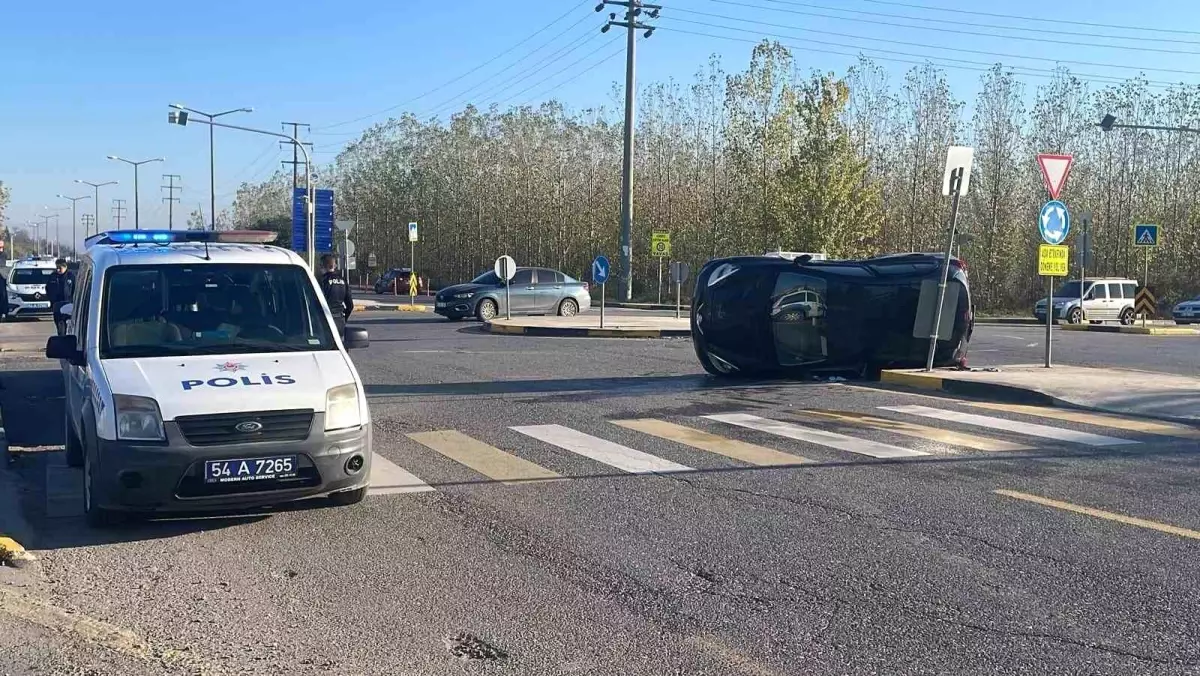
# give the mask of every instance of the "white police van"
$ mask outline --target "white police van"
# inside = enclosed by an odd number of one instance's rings
[[[55,257],[31,256],[14,262],[7,281],[7,292],[8,314],[10,318],[24,317],[47,316],[52,315],[52,307],[47,295],[46,285],[55,271]]]
[[[74,302],[62,309],[69,316],[68,335],[49,338],[45,356],[62,360],[66,389],[65,437],[68,463],[84,467],[85,507],[89,522],[99,526],[132,514],[228,510],[324,496],[337,505],[362,501],[368,486],[372,445],[371,420],[361,379],[346,350],[368,346],[367,330],[350,326],[339,336],[322,292],[303,260],[294,252],[270,245],[274,232],[138,231],[102,232],[87,239],[77,275]]]

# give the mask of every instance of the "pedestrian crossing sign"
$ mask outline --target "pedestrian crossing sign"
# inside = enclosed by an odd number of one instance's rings
[[[1154,247],[1158,246],[1159,238],[1159,226],[1155,224],[1137,224],[1134,229],[1134,245],[1140,247]]]

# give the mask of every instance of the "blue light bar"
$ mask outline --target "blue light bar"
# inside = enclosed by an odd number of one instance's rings
[[[120,245],[154,244],[163,245],[174,243],[230,243],[263,244],[274,242],[278,234],[270,231],[248,230],[216,231],[198,230],[185,230],[181,231],[167,230],[119,230],[103,232],[85,239],[85,246],[94,246],[99,244]]]
[[[176,238],[175,233],[168,231],[134,230],[136,231],[116,231],[107,233],[109,239],[114,243],[124,244],[125,243],[165,243],[175,241],[182,241],[182,238]]]

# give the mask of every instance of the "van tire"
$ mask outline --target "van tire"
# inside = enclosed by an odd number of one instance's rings
[[[327,498],[331,506],[348,506],[362,502],[366,497],[368,488],[365,486],[354,490],[335,493],[331,494]]]
[[[87,525],[98,529],[109,528],[120,525],[127,520],[123,513],[99,507],[95,505],[92,486],[92,466],[94,453],[91,453],[84,447],[84,497],[84,514]]]
[[[64,414],[64,447],[66,458],[66,462],[69,467],[82,467],[84,463],[84,455],[83,446],[74,430],[74,427],[68,413]]]
[[[1069,324],[1078,324],[1082,323],[1083,314],[1080,308],[1076,307],[1071,310],[1068,315],[1068,320],[1067,320]]]
[[[1119,321],[1121,325],[1128,326],[1134,324],[1134,316],[1135,314],[1133,308],[1126,307],[1121,313],[1119,317]]]

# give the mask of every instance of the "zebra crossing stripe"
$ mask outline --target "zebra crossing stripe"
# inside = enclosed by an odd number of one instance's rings
[[[454,430],[409,433],[408,437],[448,458],[492,479],[507,484],[514,484],[535,481],[562,479],[560,475],[539,465],[501,450]]]
[[[768,433],[774,435],[876,458],[894,458],[924,456],[928,453],[797,425],[763,418],[753,415],[741,413],[707,415],[705,418]]]
[[[761,466],[780,466],[795,465],[810,462],[808,459],[769,448],[726,438],[696,429],[657,419],[630,419],[609,421],[619,426],[754,465]]]
[[[435,489],[411,473],[388,460],[378,453],[373,453],[371,461],[369,495],[381,495],[435,491]]]
[[[969,402],[969,406],[1007,412],[1047,418],[1142,433],[1183,438],[1200,438],[1200,428],[1190,427],[1155,421],[1050,407],[990,402]]]
[[[637,450],[556,424],[547,425],[518,426],[509,428],[515,431],[563,449],[630,473],[639,474],[681,472],[694,471],[690,467],[660,458]]]
[[[1135,444],[1140,442],[1131,440],[1036,424],[975,414],[916,405],[905,405],[901,406],[884,406],[880,409],[963,424],[1002,430],[1030,436],[1046,438],[1098,447]]]
[[[1032,450],[1032,446],[986,437],[962,433],[924,425],[871,416],[855,412],[806,409],[797,413],[835,420],[842,423],[875,429],[901,435],[934,441],[953,446],[959,446],[989,452],[1017,451]]]

